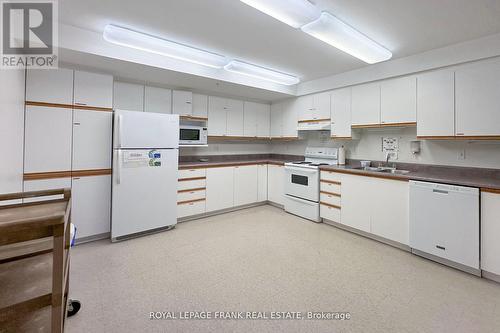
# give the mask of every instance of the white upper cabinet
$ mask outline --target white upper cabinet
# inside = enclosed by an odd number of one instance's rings
[[[273,103],[270,108],[271,109],[270,114],[270,134],[271,138],[277,138],[281,137],[283,132],[282,123],[282,118],[284,102],[280,102],[278,103]]]
[[[172,113],[181,115],[182,116],[191,116],[193,111],[192,110],[192,106],[193,94],[189,91],[185,91],[173,90],[172,95],[173,102],[172,103]]]
[[[24,173],[67,171],[71,171],[72,139],[72,110],[68,108],[42,107],[35,106],[27,106],[25,120],[25,152]]]
[[[352,125],[376,125],[380,124],[380,83],[372,83],[352,87]]]
[[[270,105],[268,104],[258,104],[258,107],[256,108],[257,120],[257,137],[268,138],[270,137]]]
[[[144,93],[144,111],[147,112],[155,113],[172,114],[172,90],[168,89],[146,86]]]
[[[296,100],[287,99],[283,102],[282,123],[282,136],[285,137],[295,138],[298,137],[298,132],[297,128],[298,122],[298,111],[296,103]]]
[[[351,87],[333,91],[331,95],[331,136],[341,138],[351,138],[352,134],[351,129]]]
[[[308,96],[301,96],[296,98],[294,104],[295,102],[295,107],[297,108],[298,120],[300,121],[311,120],[313,117],[313,99],[311,95],[306,95]]]
[[[73,150],[72,159],[73,161],[72,168],[74,170],[107,169],[111,168],[112,142],[112,112],[107,112],[83,110],[74,110],[73,121]]]
[[[113,77],[110,75],[99,74],[79,71],[74,71],[74,105],[107,108],[112,108],[113,104]]]
[[[236,100],[232,99],[226,99],[227,121],[227,136],[243,136],[244,118],[244,112],[243,101]]]
[[[208,97],[207,95],[197,94],[193,94],[193,110],[192,115],[195,117],[204,118],[208,118]]]
[[[454,72],[450,70],[441,70],[419,75],[417,78],[417,136],[424,137],[446,137],[455,135],[455,93]]]
[[[37,69],[31,69],[27,70],[26,89],[26,101],[37,102],[60,104],[65,104],[69,105],[73,104],[73,70],[60,68],[58,69],[45,70]]]
[[[144,86],[142,85],[120,82],[114,82],[113,95],[113,108],[116,110],[143,111],[144,111]]]
[[[234,206],[238,206],[250,204],[254,203],[258,201],[258,187],[259,183],[258,178],[258,165],[250,165],[248,166],[238,166],[234,167]]]
[[[247,137],[256,137],[257,135],[257,113],[258,105],[257,103],[249,102],[244,102],[244,130],[243,135]]]
[[[209,136],[225,136],[227,132],[227,112],[224,98],[217,97],[213,96],[209,96],[208,107],[208,132]]]
[[[326,92],[322,93],[316,94],[312,96],[313,100],[313,107],[312,118],[313,120],[320,119],[330,119],[331,105],[331,93],[329,92]]]
[[[456,136],[500,136],[500,61],[496,60],[497,61],[468,65],[458,68],[455,75],[456,93]]]
[[[381,109],[381,124],[411,123],[416,122],[416,78],[413,76],[406,77],[382,81],[380,85],[381,89],[380,95]]]

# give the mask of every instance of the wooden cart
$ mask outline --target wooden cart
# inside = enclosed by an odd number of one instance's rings
[[[71,205],[69,189],[61,189],[0,195],[0,332],[22,332],[26,331],[49,332],[63,332],[66,313],[68,289],[69,284],[70,214]]]

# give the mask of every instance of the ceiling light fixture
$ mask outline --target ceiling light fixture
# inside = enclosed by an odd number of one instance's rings
[[[259,79],[269,81],[280,84],[287,85],[293,85],[298,83],[301,81],[297,77],[272,70],[262,67],[254,65],[239,61],[233,60],[223,68],[227,70],[227,71],[240,74]]]
[[[103,36],[105,40],[111,43],[153,53],[213,68],[221,68],[229,62],[226,57],[210,52],[171,41],[131,30],[114,25],[108,24],[104,30]]]
[[[360,32],[340,20],[336,17],[327,12],[323,12],[317,20],[308,24],[304,25],[301,29],[308,34],[347,53],[367,63],[371,64],[387,60],[392,57],[392,53]]]
[[[239,0],[244,3],[278,20],[295,28],[299,28],[308,23],[317,19],[321,13],[313,4],[306,0]]]

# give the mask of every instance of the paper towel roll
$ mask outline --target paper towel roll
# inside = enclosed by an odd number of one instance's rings
[[[341,165],[345,165],[346,157],[346,152],[344,146],[343,146],[338,149],[338,164]]]

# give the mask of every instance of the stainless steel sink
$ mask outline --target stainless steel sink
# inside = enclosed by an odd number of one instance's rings
[[[356,167],[352,169],[360,170],[376,172],[384,173],[397,174],[401,175],[409,173],[411,171],[407,170],[398,169],[387,167]]]

